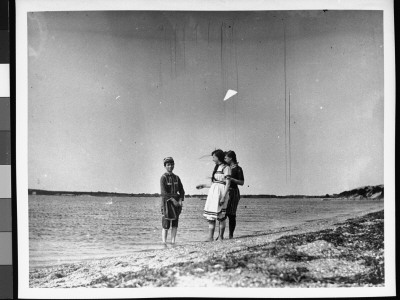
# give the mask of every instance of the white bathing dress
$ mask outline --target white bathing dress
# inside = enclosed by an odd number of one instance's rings
[[[222,197],[226,187],[226,183],[225,176],[227,175],[231,175],[231,171],[229,166],[222,164],[220,164],[215,174],[214,175],[214,179],[209,190],[206,202],[205,204],[203,216],[209,220],[220,220],[224,218],[226,214],[226,210],[228,203],[229,197],[229,193],[226,193],[224,203],[220,206],[219,202]]]

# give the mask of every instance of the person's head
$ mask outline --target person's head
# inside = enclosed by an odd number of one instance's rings
[[[230,150],[226,152],[224,160],[227,164],[232,164],[230,163],[238,164],[235,152],[231,150]]]
[[[172,157],[165,157],[163,163],[164,161],[164,166],[167,171],[167,172],[171,173],[173,171],[174,167],[174,161]]]
[[[217,164],[219,164],[224,163],[224,159],[225,155],[224,151],[220,150],[222,149],[219,149],[215,150],[211,153],[213,161]]]
[[[213,182],[214,180],[214,176],[220,164],[225,164],[224,160],[225,154],[221,149],[216,149],[218,150],[215,150],[211,153],[212,157],[212,158],[215,163],[216,164],[211,177]]]

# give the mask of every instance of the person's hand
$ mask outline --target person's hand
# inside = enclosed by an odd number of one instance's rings
[[[183,207],[183,201],[181,200],[179,200],[179,205],[182,209]]]
[[[224,193],[222,197],[219,201],[219,205],[223,205],[225,201],[225,195]]]
[[[172,202],[175,207],[179,206],[180,203],[175,199],[174,198],[170,198],[170,202],[171,200]]]
[[[225,175],[225,179],[231,180],[232,179],[231,175]]]

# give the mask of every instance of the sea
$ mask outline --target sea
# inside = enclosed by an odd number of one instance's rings
[[[29,195],[29,258],[30,268],[48,267],[66,263],[74,263],[86,260],[114,257],[132,254],[138,251],[146,251],[164,248],[161,242],[161,221],[160,198],[152,197],[118,197]],[[241,198],[237,213],[237,227],[235,231],[235,237],[254,235],[262,233],[277,231],[283,227],[300,225],[307,222],[335,217],[352,216],[359,213],[376,211],[384,208],[384,200],[328,200],[313,198],[278,199],[258,198]],[[202,215],[205,201],[200,198],[186,198],[179,222],[176,245],[182,245],[192,242],[203,241],[207,238],[208,226],[207,222]]]

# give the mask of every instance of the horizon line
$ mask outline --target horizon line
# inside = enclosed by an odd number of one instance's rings
[[[160,196],[161,194],[157,192],[152,193],[150,192],[132,193],[134,192],[118,192],[96,191],[76,191],[56,190],[38,189],[32,188],[28,188],[28,192],[31,191],[38,191],[56,193],[86,193],[84,194],[90,193],[105,194],[128,195],[156,195]],[[294,196],[317,197],[325,197],[331,195],[338,195],[344,192],[346,192],[361,189],[368,187],[373,187],[380,186],[384,187],[384,184],[378,184],[376,185],[367,185],[347,190],[337,193],[328,194],[328,193],[317,195],[295,194],[289,194],[283,195],[263,193],[253,194],[242,194],[242,196],[267,196],[284,197]],[[207,193],[203,194],[185,194],[185,196],[207,196]]]

